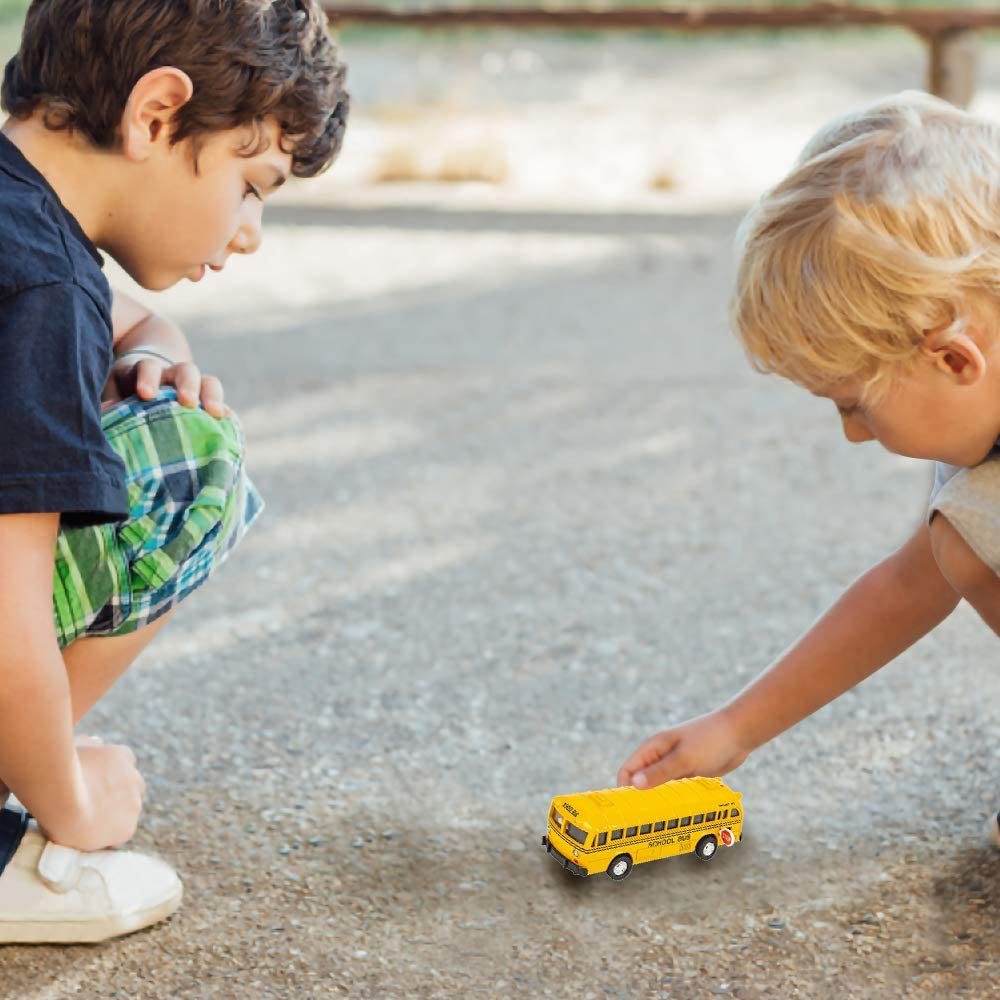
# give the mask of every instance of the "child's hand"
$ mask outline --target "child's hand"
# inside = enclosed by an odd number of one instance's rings
[[[146,788],[144,780],[137,768],[135,754],[128,746],[113,744],[96,744],[83,738],[77,740],[77,751],[87,795],[85,809],[68,827],[51,833],[40,823],[43,835],[62,845],[84,851],[121,847],[131,839],[138,824]]]
[[[720,776],[737,767],[746,759],[751,749],[743,746],[732,720],[722,709],[659,733],[645,741],[623,764],[618,774],[618,785],[632,785],[638,788],[649,788],[677,778],[699,776]]]
[[[161,386],[170,385],[176,388],[179,403],[194,408],[199,402],[208,413],[220,418],[232,416],[232,411],[223,401],[223,386],[216,376],[203,376],[194,361],[183,361],[175,364],[148,354],[126,352],[113,364],[103,396],[103,403],[114,403],[133,394],[148,401],[155,398]]]

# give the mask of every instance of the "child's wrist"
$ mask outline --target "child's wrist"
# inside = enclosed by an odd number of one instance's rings
[[[49,807],[40,815],[32,811],[47,837],[58,843],[78,843],[93,822],[93,813],[90,796],[78,756],[74,753],[73,773],[66,799],[57,803],[48,803]],[[51,811],[53,815],[47,815]]]
[[[766,742],[767,738],[761,738],[759,731],[759,726],[754,726],[752,714],[748,713],[747,707],[738,698],[717,710],[717,714],[729,729],[730,737],[739,749],[748,755]]]
[[[116,364],[120,361],[131,356],[137,356],[136,363],[144,357],[149,357],[161,361],[169,367],[173,367],[177,362],[166,355],[152,348],[136,347],[127,350],[115,356],[113,363]]]

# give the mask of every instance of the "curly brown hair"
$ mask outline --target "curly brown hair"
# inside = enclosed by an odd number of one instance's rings
[[[190,138],[196,171],[198,151],[209,134],[250,125],[254,134],[239,154],[252,157],[268,146],[261,124],[266,116],[275,116],[281,128],[281,150],[292,155],[294,176],[313,177],[327,169],[340,150],[350,102],[344,88],[345,68],[328,33],[326,17],[315,0],[32,0],[26,16],[19,51],[5,66],[0,103],[14,118],[25,119],[42,106],[47,129],[77,131],[99,149],[117,149],[121,116],[133,86],[147,71],[169,65],[185,71],[194,83],[193,96],[176,112],[171,144]]]

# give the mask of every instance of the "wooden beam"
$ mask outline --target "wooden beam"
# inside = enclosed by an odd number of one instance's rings
[[[759,28],[801,28],[844,25],[899,26],[926,36],[938,35],[942,32],[1000,27],[1000,7],[941,9],[863,7],[840,3],[820,3],[799,7],[636,7],[562,6],[479,6],[393,7],[326,3],[323,8],[332,22],[428,27],[486,26],[543,28],[650,29],[689,31]]]
[[[929,46],[928,90],[960,106],[966,106],[973,97],[976,55],[975,30],[1000,28],[1000,5],[982,8],[926,9],[857,6],[838,2],[822,2],[800,7],[641,7],[498,6],[405,8],[326,3],[323,9],[333,25],[356,24],[425,28],[490,27],[564,30],[569,29],[690,31],[857,26],[903,27],[921,36]]]

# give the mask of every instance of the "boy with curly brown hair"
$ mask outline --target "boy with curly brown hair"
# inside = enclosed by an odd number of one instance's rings
[[[137,829],[145,787],[131,748],[74,736],[74,727],[156,635],[176,606],[224,560],[263,506],[245,471],[242,432],[217,379],[201,372],[180,329],[109,287],[99,250],[111,255],[143,288],[158,290],[222,269],[231,253],[252,253],[260,246],[263,200],[289,177],[315,177],[329,166],[340,149],[347,111],[343,67],[315,0],[33,0],[27,13],[19,52],[6,65],[0,101],[9,115],[0,134],[0,422],[0,667],[0,803],[13,793],[0,813],[0,942],[95,941],[136,930],[169,916],[181,902],[181,882],[163,860],[120,849]]]

